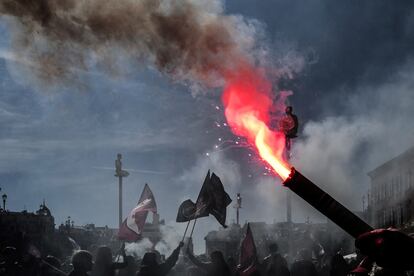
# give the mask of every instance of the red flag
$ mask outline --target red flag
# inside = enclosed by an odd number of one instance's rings
[[[240,269],[240,276],[247,276],[251,275],[255,272],[257,271],[256,264],[257,266],[257,254],[256,247],[255,245],[253,236],[250,228],[250,224],[248,224],[246,234],[241,244],[240,261],[239,259]]]
[[[150,212],[157,213],[157,208],[156,204],[155,199],[152,192],[146,183],[145,186],[137,205],[130,213],[124,221],[120,227],[118,234],[118,238],[121,240],[133,242],[139,240],[141,236],[145,223],[149,211]]]

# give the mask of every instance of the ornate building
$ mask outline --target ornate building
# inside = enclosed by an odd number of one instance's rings
[[[0,239],[3,240],[7,238],[6,236],[11,236],[9,237],[17,236],[17,233],[23,234],[31,239],[36,240],[44,236],[53,235],[55,227],[54,218],[51,213],[44,200],[39,209],[34,213],[29,212],[25,211],[20,212],[2,211],[0,214],[0,229],[3,229],[0,232]]]
[[[42,252],[52,252],[57,256],[59,251],[54,247],[55,229],[54,218],[44,201],[35,213],[25,211],[19,212],[6,211],[2,210],[0,213],[0,247],[9,246],[14,246],[19,250],[25,250],[34,254],[38,249]]]
[[[367,212],[371,223],[376,227],[388,227],[392,226],[402,228],[412,228],[414,223],[414,146],[400,155],[390,160],[368,173],[371,180],[371,186],[369,195]]]

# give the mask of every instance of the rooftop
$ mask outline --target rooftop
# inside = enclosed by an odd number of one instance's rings
[[[412,147],[407,150],[401,154],[384,163],[368,173],[368,174],[371,178],[375,178],[376,177],[382,173],[386,172],[398,167],[401,167],[402,164],[406,164],[410,162],[414,162],[414,147]]]

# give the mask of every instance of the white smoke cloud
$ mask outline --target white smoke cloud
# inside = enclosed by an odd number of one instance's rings
[[[226,190],[230,190],[234,188],[241,183],[240,165],[235,161],[230,159],[225,156],[224,152],[211,152],[213,153],[204,154],[199,157],[193,166],[186,170],[179,176],[178,176],[176,181],[183,183],[186,189],[190,189],[192,190],[196,187],[201,187],[208,170],[220,177],[221,180]],[[194,201],[197,195],[193,195],[195,196]]]
[[[139,257],[142,258],[144,254],[152,249],[153,245],[152,243],[148,238],[144,238],[138,242],[130,243],[126,243],[125,247],[125,251],[127,255],[131,255],[135,257]]]
[[[170,225],[162,225],[160,228],[161,233],[162,237],[162,240],[156,244],[155,249],[161,253],[162,255],[169,256],[172,252],[178,245],[182,238],[175,228],[175,224],[174,226]]]
[[[362,210],[362,197],[368,189],[370,183],[367,173],[378,166],[406,150],[414,145],[414,130],[413,126],[414,110],[414,99],[413,95],[414,81],[412,77],[414,70],[414,62],[409,62],[391,78],[374,86],[360,86],[355,94],[347,98],[345,103],[346,111],[343,115],[328,117],[320,121],[311,121],[304,126],[301,137],[297,141],[294,147],[293,159],[292,163],[307,176],[353,210]]]

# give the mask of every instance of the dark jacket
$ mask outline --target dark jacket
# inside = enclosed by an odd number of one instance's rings
[[[298,260],[293,263],[291,269],[291,276],[317,276],[317,272],[315,267],[314,265],[311,261],[305,260]]]
[[[173,252],[167,259],[164,263],[160,264],[142,264],[140,271],[137,274],[137,276],[163,276],[167,275],[177,262],[180,250],[180,246],[173,251]]]
[[[269,276],[275,276],[273,275],[282,276],[289,276],[290,274],[287,263],[286,259],[279,254],[277,253],[273,253],[265,258],[263,261],[262,266],[262,271],[264,275]]]

